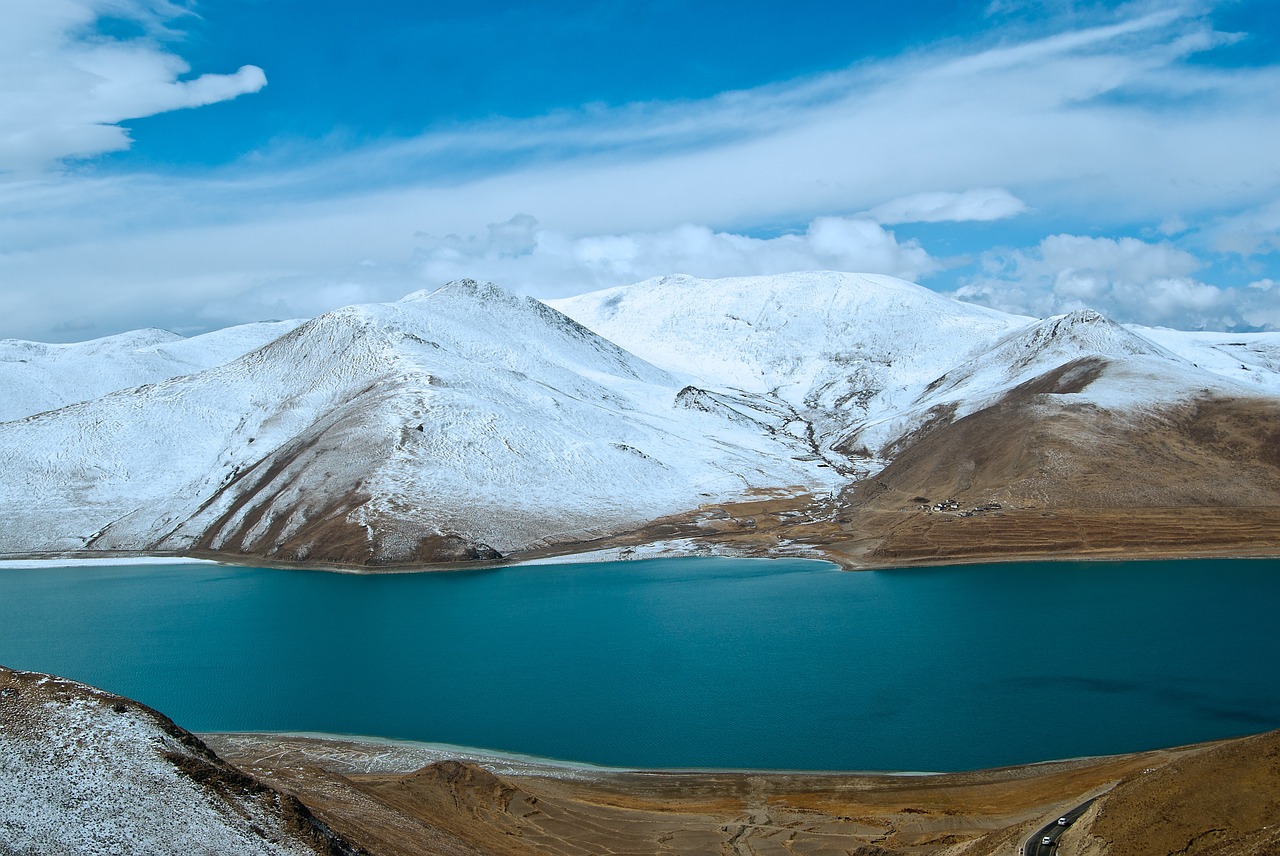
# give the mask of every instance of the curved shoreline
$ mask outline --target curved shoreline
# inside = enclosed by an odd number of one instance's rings
[[[364,773],[408,772],[439,761],[461,761],[482,767],[497,775],[532,776],[590,781],[621,776],[684,777],[778,777],[887,780],[1017,776],[1018,772],[1090,766],[1120,761],[1154,753],[1179,752],[1211,746],[1254,734],[1178,746],[1154,748],[1117,754],[1083,756],[956,771],[820,770],[799,769],[618,767],[467,746],[364,735],[298,731],[249,731],[241,732],[196,732],[220,754],[230,748],[235,755],[249,748],[268,745],[289,747],[300,756],[319,758],[340,771]],[[305,752],[305,746],[314,749],[314,753]]]
[[[325,758],[341,762],[343,753],[350,752],[353,757],[363,754],[355,750],[368,747],[381,751],[378,756],[388,762],[398,759],[416,762],[418,767],[442,760],[463,761],[481,766],[498,775],[535,775],[589,780],[602,777],[622,775],[705,776],[713,775],[887,778],[929,777],[966,774],[986,771],[886,771],[676,767],[672,768],[611,766],[467,746],[364,735],[298,731],[248,731],[244,732],[199,732],[198,736],[214,744],[243,746],[257,743],[307,741],[333,749],[336,754]],[[1048,764],[1062,764],[1094,761],[1113,756],[1044,761],[991,769],[1012,769]],[[403,766],[360,770],[360,772],[403,771]]]
[[[1156,827],[1175,826],[1164,838],[1181,842],[1224,824],[1217,796],[1226,793],[1241,804],[1235,838],[1260,841],[1263,847],[1229,852],[1276,852],[1265,847],[1280,840],[1270,825],[1274,808],[1259,816],[1258,804],[1274,805],[1269,765],[1280,731],[1251,737],[1129,754],[931,775],[726,770],[648,771],[546,763],[516,768],[477,763],[475,755],[501,759],[505,753],[471,752],[472,758],[405,757],[404,751],[423,749],[423,744],[345,735],[201,734],[223,759],[278,789],[293,793],[330,825],[375,852],[426,853],[423,836],[442,829],[481,851],[499,856],[576,853],[783,853],[820,854],[854,852],[886,856],[1013,853],[1031,835],[1088,800],[1105,800],[1104,808],[1081,815],[1070,832],[1077,845],[1097,839],[1119,842],[1119,853],[1175,853],[1173,846],[1141,849]],[[402,763],[386,765],[388,748],[399,754]],[[448,750],[438,744],[425,744],[434,753]],[[1098,827],[1105,808],[1107,828]]]

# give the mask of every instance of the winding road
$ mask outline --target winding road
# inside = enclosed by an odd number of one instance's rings
[[[1096,797],[1073,808],[1062,816],[1067,820],[1066,825],[1060,825],[1056,820],[1046,825],[1037,831],[1025,841],[1019,852],[1023,856],[1054,856],[1060,835],[1083,814],[1096,799]],[[1052,843],[1048,844],[1041,843],[1045,837],[1050,838]]]

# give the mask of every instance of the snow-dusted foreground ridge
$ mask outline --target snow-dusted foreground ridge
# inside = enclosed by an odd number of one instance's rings
[[[890,277],[828,272],[710,281],[672,276],[542,305],[489,284],[461,281],[393,303],[347,307],[307,322],[248,326],[182,341],[154,330],[72,347],[0,342],[0,459],[0,553],[144,551],[233,555],[356,565],[441,563],[526,553],[546,543],[591,541],[714,504],[781,494],[836,498],[936,431],[1017,395],[1131,421],[1158,408],[1211,399],[1273,401],[1280,389],[1280,335],[1192,334],[1124,328],[1088,311],[1039,322],[965,304]],[[88,399],[50,410],[51,390],[65,400]],[[177,364],[199,370],[170,376]]]
[[[298,800],[272,790],[219,760],[197,738],[143,705],[73,681],[0,667],[0,853],[96,853],[295,854],[308,856],[356,852],[314,819]]]

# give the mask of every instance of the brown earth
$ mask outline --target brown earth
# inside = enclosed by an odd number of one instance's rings
[[[1123,781],[1098,808],[1077,851],[1143,856],[1170,853],[1263,855],[1280,853],[1280,739],[1274,732],[1219,745],[1200,753],[1191,754]]]
[[[397,769],[367,743],[266,735],[210,735],[205,738],[230,760],[304,801],[324,822],[373,854],[464,852],[527,856],[533,854],[858,854],[862,856],[1010,854],[1039,827],[1093,796],[1103,796],[1063,837],[1062,856],[1144,856],[1148,854],[1271,854],[1280,835],[1280,731],[1254,737],[1163,751],[963,773],[925,776],[705,772],[659,773],[533,768],[496,775],[473,763],[441,760],[413,771]],[[420,828],[446,831],[474,850],[430,850],[416,837]]]
[[[1102,360],[1086,360],[1064,366],[1014,389],[996,404],[952,422],[953,412],[940,413],[899,445],[892,462],[872,478],[858,481],[837,496],[817,497],[795,488],[737,502],[706,506],[613,538],[548,546],[537,554],[560,554],[595,548],[632,546],[660,540],[688,539],[691,548],[745,555],[812,555],[854,568],[1045,558],[1131,558],[1280,555],[1280,401],[1273,398],[1203,398],[1126,415],[1072,402],[1072,395],[1103,372]],[[956,508],[934,511],[936,504],[952,502]]]
[[[1021,387],[994,406],[925,433],[873,479],[856,484],[841,497],[848,541],[829,545],[833,553],[862,564],[887,565],[1043,557],[1144,557],[1197,555],[1276,555],[1280,550],[1280,400],[1206,398],[1137,415],[1122,415],[1069,403],[1069,396],[1043,392],[1035,383]],[[954,499],[959,508],[942,513],[921,508]]]

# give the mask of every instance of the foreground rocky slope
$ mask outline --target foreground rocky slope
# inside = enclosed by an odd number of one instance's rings
[[[811,273],[711,281],[669,277],[546,304],[467,280],[389,304],[350,307],[319,317],[245,353],[269,327],[225,330],[206,346],[153,332],[64,348],[65,367],[32,343],[4,343],[0,365],[11,420],[0,423],[0,553],[166,552],[343,566],[419,566],[596,551],[613,556],[654,544],[664,551],[823,555],[850,566],[1052,554],[1133,554],[1154,543],[1170,554],[1274,552],[1280,545],[1280,471],[1275,416],[1280,414],[1280,334],[1194,334],[1126,328],[1088,310],[1039,321],[967,305],[887,276]],[[6,354],[40,354],[39,370],[65,399],[108,389],[115,364],[118,389],[50,411]],[[153,358],[160,347],[206,369],[169,378]],[[1146,515],[1140,538],[1128,515]],[[157,381],[130,387],[142,371]]]
[[[352,854],[359,852],[313,817],[297,799],[270,788],[220,760],[202,742],[161,715],[137,703],[73,681],[0,667],[0,853],[83,853]]]
[[[1088,799],[1098,797],[1087,813],[1063,832],[1058,850],[1063,856],[1272,855],[1280,843],[1280,732],[1178,749],[934,776],[723,772],[651,773],[580,769],[498,759],[462,761],[439,757],[440,748],[276,735],[206,735],[207,744],[147,707],[73,681],[0,667],[0,853],[386,854],[460,856],[604,853],[861,854],[865,856],[990,856],[1012,853],[1040,827]]]

